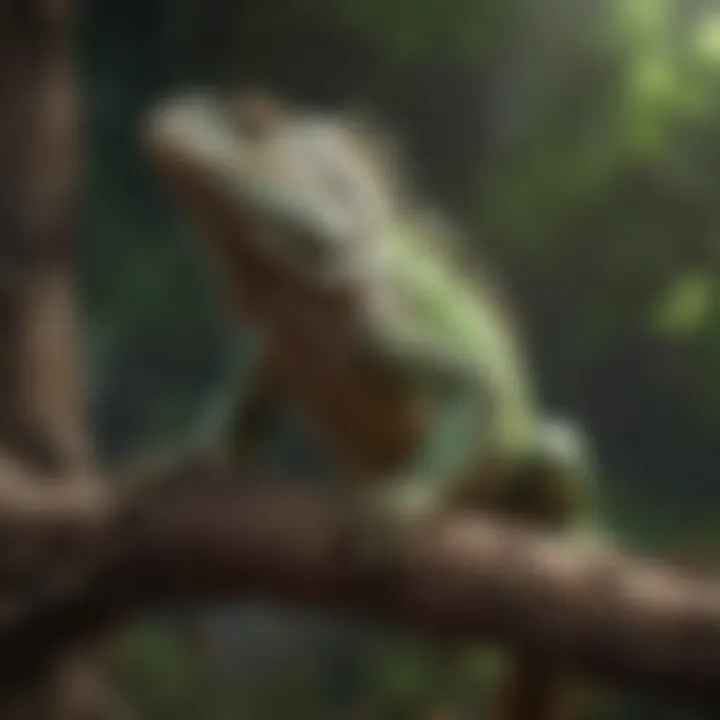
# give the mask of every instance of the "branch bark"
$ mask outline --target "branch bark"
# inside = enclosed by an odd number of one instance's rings
[[[347,507],[338,500],[304,490],[261,484],[240,484],[219,466],[181,465],[164,470],[164,481],[133,495],[97,547],[97,554],[84,580],[41,601],[19,621],[0,628],[0,673],[20,683],[24,673],[52,655],[51,648],[78,641],[107,624],[141,611],[197,600],[259,600],[287,606],[354,614],[423,632],[470,641],[497,642],[519,646],[581,676],[718,707],[720,703],[720,583],[586,547],[578,547],[478,518],[447,517],[418,535],[412,554],[381,572],[369,572],[358,561],[350,542]]]

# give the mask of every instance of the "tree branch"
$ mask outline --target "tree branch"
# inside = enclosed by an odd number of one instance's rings
[[[720,705],[720,584],[623,557],[568,544],[474,518],[452,516],[421,533],[410,556],[379,574],[366,571],[351,550],[347,507],[324,495],[286,486],[239,484],[219,466],[180,465],[163,470],[163,481],[133,492],[102,540],[92,544],[96,557],[87,557],[82,582],[70,583],[37,600],[21,619],[0,627],[0,673],[18,682],[64,644],[77,642],[108,624],[145,610],[193,601],[257,599],[289,606],[350,613],[428,633],[477,641],[497,641],[523,647],[581,675],[693,701]]]

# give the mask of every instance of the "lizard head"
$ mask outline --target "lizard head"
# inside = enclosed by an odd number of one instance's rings
[[[245,91],[232,94],[188,94],[160,103],[150,114],[144,135],[150,157],[184,206],[206,230],[224,226],[223,251],[244,250],[313,283],[327,283],[356,272],[373,240],[380,238],[397,211],[394,185],[386,168],[382,168],[357,132],[338,115],[307,112],[285,106],[279,99],[260,92]]]

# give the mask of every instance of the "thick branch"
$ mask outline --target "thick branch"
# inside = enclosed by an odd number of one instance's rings
[[[82,588],[36,604],[36,610],[0,634],[0,672],[20,678],[24,667],[36,667],[50,648],[74,641],[112,620],[149,608],[196,600],[259,599],[289,606],[353,613],[429,633],[480,641],[499,641],[525,647],[580,674],[693,700],[720,702],[720,584],[679,575],[620,556],[605,555],[471,518],[448,518],[418,536],[412,556],[383,573],[368,573],[354,558],[349,542],[347,515],[336,501],[315,493],[289,488],[240,486],[222,477],[220,469],[184,469],[186,481],[142,492],[116,523],[103,549],[99,542],[96,568]]]

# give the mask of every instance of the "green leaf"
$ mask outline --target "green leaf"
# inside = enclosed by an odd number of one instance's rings
[[[651,320],[651,328],[659,334],[677,336],[685,336],[697,333],[705,326],[711,312],[714,295],[714,283],[712,278],[704,274],[694,273],[687,273],[673,281],[658,305]]]

